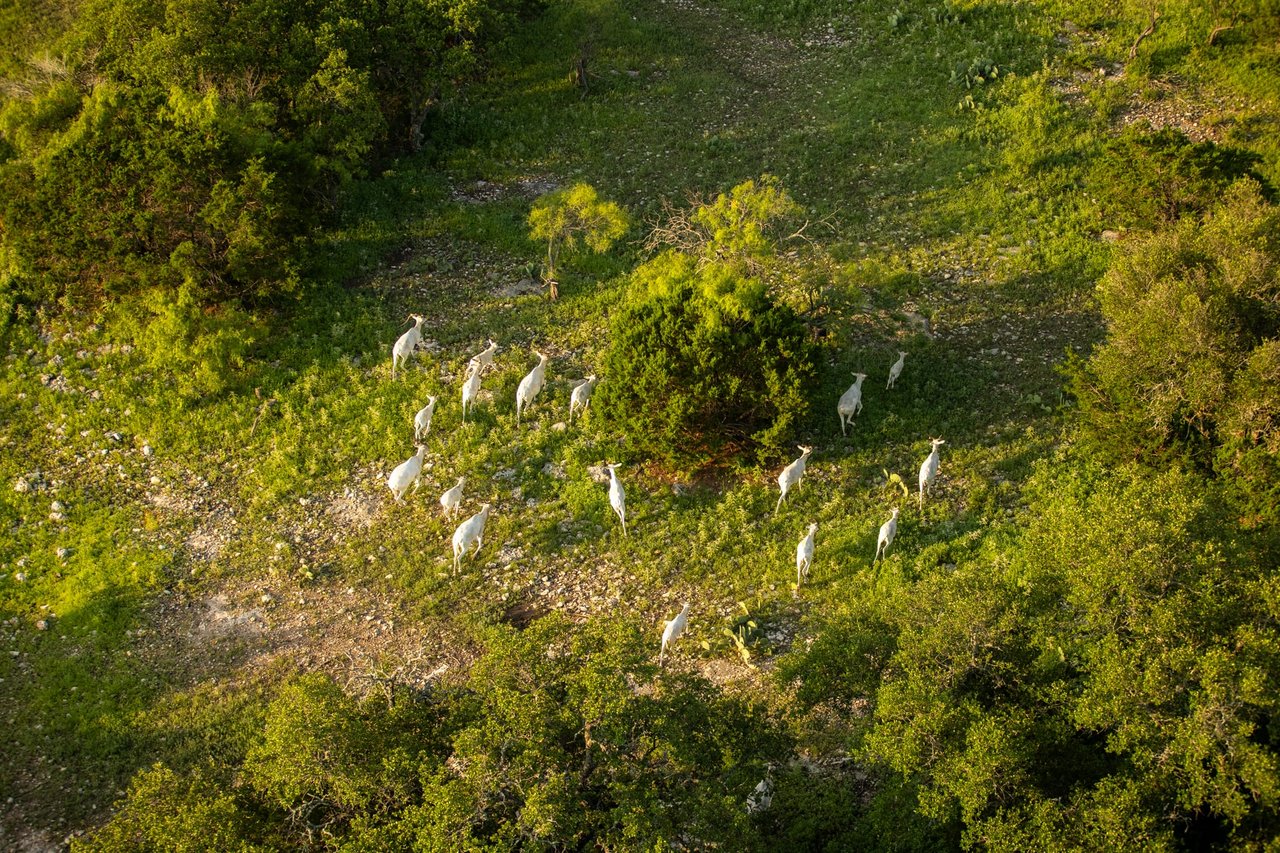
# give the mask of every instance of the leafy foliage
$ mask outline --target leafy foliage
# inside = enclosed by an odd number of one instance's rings
[[[572,634],[565,619],[548,616],[520,632],[507,628],[485,629],[486,648],[461,688],[415,697],[400,689],[391,703],[354,701],[326,677],[305,676],[284,687],[269,707],[261,739],[249,752],[243,767],[259,809],[291,815],[289,839],[339,837],[353,850],[533,846],[661,847],[674,840],[752,850],[758,842],[741,804],[768,762],[780,759],[789,743],[758,706],[722,693],[699,676],[659,671],[653,662],[653,645],[628,626],[595,622]],[[235,849],[249,838],[236,832],[234,798],[198,775],[185,780],[161,768],[138,775],[114,820],[85,844],[85,850],[122,850],[127,839],[162,844],[180,831],[207,827],[213,849]]]
[[[730,191],[694,204],[690,209],[682,210],[668,204],[664,209],[665,219],[654,226],[645,242],[646,249],[656,252],[665,249],[674,249],[698,259],[700,265],[715,263],[726,266],[743,275],[766,275],[776,263],[780,227],[794,219],[800,213],[800,207],[781,186],[776,176],[766,174],[758,180],[748,180],[733,187]]]
[[[750,703],[719,694],[700,677],[670,673],[659,676],[653,661],[653,647],[627,626],[593,626],[570,635],[562,618],[545,618],[522,633],[497,632],[471,676],[470,719],[453,741],[460,774],[437,776],[415,821],[433,817],[432,835],[442,840],[469,839],[479,844],[596,845],[604,848],[661,846],[679,837],[703,845],[749,846],[751,838],[742,804],[766,761],[778,756],[785,742]],[[448,814],[437,804],[452,803]]]
[[[696,465],[750,448],[767,457],[788,443],[808,409],[806,389],[813,386],[817,371],[817,349],[804,322],[790,307],[773,302],[762,283],[718,264],[699,268],[691,257],[670,251],[639,268],[633,276],[633,294],[628,304],[615,316],[604,371],[608,379],[597,392],[599,410],[616,424],[631,452],[657,457],[679,465]]]
[[[144,853],[198,853],[202,851],[250,851],[263,849],[243,840],[253,830],[249,817],[237,805],[234,797],[199,772],[183,777],[163,765],[158,764],[137,774],[130,785],[121,807],[106,826],[87,838],[75,839],[71,848],[78,853],[124,853],[129,850]]]
[[[202,306],[198,300],[196,284],[190,282],[173,293],[159,288],[126,300],[118,306],[118,320],[114,325],[116,332],[130,338],[143,355],[143,365],[171,383],[178,399],[191,401],[217,394],[234,387],[252,346],[262,333],[262,323],[231,302],[216,306]]]
[[[1042,466],[1032,485],[1026,529],[1012,544],[998,536],[951,571],[932,572],[886,597],[870,597],[827,628],[798,667],[820,677],[805,695],[807,702],[861,695],[873,703],[875,717],[861,730],[864,756],[919,784],[919,807],[925,818],[963,828],[965,846],[998,849],[1174,849],[1181,830],[1237,844],[1260,843],[1275,829],[1280,799],[1276,771],[1280,753],[1269,723],[1276,703],[1277,635],[1270,615],[1274,593],[1251,552],[1239,552],[1213,534],[1222,524],[1198,478],[1175,473],[1153,476],[1137,467],[1107,470],[1075,460],[1070,465]]]

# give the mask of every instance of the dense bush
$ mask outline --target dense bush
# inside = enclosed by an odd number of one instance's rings
[[[1280,211],[1263,200],[1256,184],[1246,180],[1234,185],[1202,222],[1189,219],[1126,246],[1098,288],[1109,337],[1086,362],[1078,361],[1069,369],[1072,390],[1080,405],[1083,423],[1095,446],[1110,458],[1183,459],[1205,471],[1217,471],[1254,521],[1280,521],[1280,381],[1276,339],[1280,336]]]
[[[193,280],[202,299],[272,296],[296,288],[297,245],[345,182],[365,171],[372,157],[420,145],[430,110],[473,71],[519,15],[534,5],[529,0],[326,2],[274,2],[270,0],[193,0],[179,4],[148,0],[96,0],[83,4],[54,49],[64,60],[40,59],[0,109],[0,223],[6,284],[45,302],[57,297],[79,302],[155,286],[171,291]]]
[[[1173,223],[1185,215],[1202,214],[1212,206],[1226,188],[1240,178],[1249,177],[1257,181],[1264,195],[1270,197],[1272,193],[1258,171],[1261,158],[1251,152],[1218,145],[1209,141],[1194,143],[1179,130],[1167,128],[1156,131],[1135,124],[1109,142],[1092,167],[1089,179],[1090,192],[1097,198],[1106,224],[1113,227],[1150,229]]]
[[[232,388],[240,370],[246,366],[248,352],[262,334],[263,326],[252,315],[230,302],[219,305],[201,305],[194,284],[187,284],[171,294],[155,288],[138,297],[128,297],[119,304],[113,326],[118,334],[133,341],[141,354],[141,366],[157,374],[164,385],[172,389],[176,400],[194,401]]]
[[[766,176],[759,181],[748,181],[688,211],[671,211],[670,221],[655,228],[646,245],[661,252],[634,272],[628,301],[613,318],[604,375],[608,377],[597,393],[599,410],[617,427],[629,452],[692,467],[752,450],[765,458],[789,443],[808,410],[808,391],[814,384],[819,364],[818,351],[806,322],[789,306],[774,299],[766,282],[786,275],[776,256],[777,226],[798,208],[773,177]]]
[[[867,595],[823,628],[822,638],[782,671],[784,678],[811,672],[818,681],[802,697],[805,703],[867,701],[872,716],[856,731],[864,759],[919,787],[917,804],[924,818],[962,830],[965,847],[998,850],[1137,850],[1222,847],[1259,849],[1280,831],[1280,745],[1274,728],[1280,660],[1274,614],[1280,599],[1258,556],[1228,542],[1212,488],[1195,476],[1171,472],[1156,476],[1135,465],[1106,469],[1074,458],[1040,469],[1030,487],[1025,529],[1010,535],[994,535],[950,569],[930,571],[887,594]]]
[[[610,344],[603,372],[608,379],[597,392],[599,409],[621,432],[629,451],[683,465],[696,465],[752,449],[767,457],[789,442],[808,409],[807,389],[813,387],[817,368],[816,348],[805,323],[792,309],[773,300],[759,280],[744,277],[721,265],[699,268],[689,256],[672,252],[660,256],[635,272],[635,291],[627,305],[613,317]]]
[[[159,764],[136,774],[120,808],[106,826],[88,837],[74,840],[71,848],[79,853],[203,853],[207,851],[250,851],[263,849],[246,842],[253,829],[250,817],[238,807],[233,796],[197,771],[184,777]]]
[[[348,850],[487,849],[660,849],[677,844],[696,848],[759,849],[759,839],[743,805],[768,765],[788,753],[790,741],[758,706],[724,693],[699,676],[660,669],[654,664],[656,636],[643,637],[630,626],[595,622],[578,628],[560,617],[546,617],[523,631],[494,627],[480,632],[486,648],[463,684],[422,695],[398,688],[385,700],[355,701],[324,676],[308,675],[284,686],[268,708],[262,735],[245,758],[240,803],[228,791],[196,774],[184,778],[163,768],[140,773],[110,824],[80,845],[85,850],[183,849],[202,842],[206,849],[235,849],[252,841],[290,849],[325,839]],[[235,822],[242,813],[261,815],[261,822]],[[176,841],[184,831],[200,842]]]

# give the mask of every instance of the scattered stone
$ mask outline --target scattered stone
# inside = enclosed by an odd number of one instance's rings
[[[14,579],[18,582],[25,582],[27,578],[26,572],[18,572],[14,574]]]
[[[31,487],[26,478],[20,476],[14,481],[13,490],[18,493],[27,493],[30,491]]]
[[[562,421],[556,423],[552,425],[551,430],[553,431],[562,432],[567,429],[567,424]]]
[[[62,560],[67,558],[71,553],[70,548],[60,547],[56,549],[55,553],[58,559]]]
[[[51,503],[50,508],[51,512],[59,513],[65,511],[65,505],[60,501],[56,500]]]
[[[35,627],[40,631],[46,631],[49,626],[48,620],[44,619],[40,619],[35,623]]]
[[[539,294],[542,290],[542,284],[529,277],[524,277],[514,283],[500,288],[495,291],[496,295],[504,297],[510,297],[522,295]]]
[[[142,450],[143,455],[146,457],[151,457],[154,453],[153,448],[148,444],[144,444]]]
[[[1101,232],[1100,238],[1103,242],[1112,243],[1118,242],[1121,236],[1119,232],[1114,230],[1105,230]]]

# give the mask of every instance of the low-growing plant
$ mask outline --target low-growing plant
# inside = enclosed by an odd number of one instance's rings
[[[253,835],[251,816],[239,808],[233,795],[198,771],[182,776],[159,763],[135,776],[111,820],[97,832],[72,840],[71,849],[75,853],[197,853],[210,850],[238,850],[247,852],[259,849],[244,840]]]
[[[201,303],[196,285],[189,284],[174,291],[155,289],[140,298],[131,299],[116,315],[121,319],[114,326],[124,333],[138,350],[146,367],[163,377],[172,387],[178,398],[189,401],[220,393],[236,385],[238,371],[245,366],[248,353],[263,332],[262,322],[230,302],[210,307]]]
[[[998,64],[990,58],[982,57],[957,63],[951,74],[951,83],[963,85],[967,89],[993,82],[1000,76],[1000,69]]]

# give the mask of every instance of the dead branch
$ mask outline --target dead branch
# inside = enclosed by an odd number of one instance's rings
[[[814,241],[804,232],[812,225],[820,227],[833,234],[836,229],[834,224],[835,218],[839,212],[839,208],[816,220],[805,220],[797,230],[783,239],[783,243],[796,239],[803,240],[811,245]]]
[[[1152,35],[1155,31],[1156,25],[1162,15],[1159,10],[1153,10],[1152,15],[1151,22],[1138,36],[1130,48],[1128,56],[1131,61],[1136,58],[1139,45],[1148,37]]]
[[[1215,23],[1211,30],[1207,40],[1207,46],[1212,46],[1220,33],[1234,29],[1237,24],[1242,13],[1241,3],[1236,0],[1211,0],[1210,5],[1212,9],[1212,19],[1216,22],[1226,18],[1226,23]],[[1229,11],[1229,16],[1225,13]]]
[[[594,51],[594,41],[589,39],[582,43],[576,58],[572,74],[575,85],[581,90],[581,96],[585,98],[589,91],[589,77],[588,66]]]

